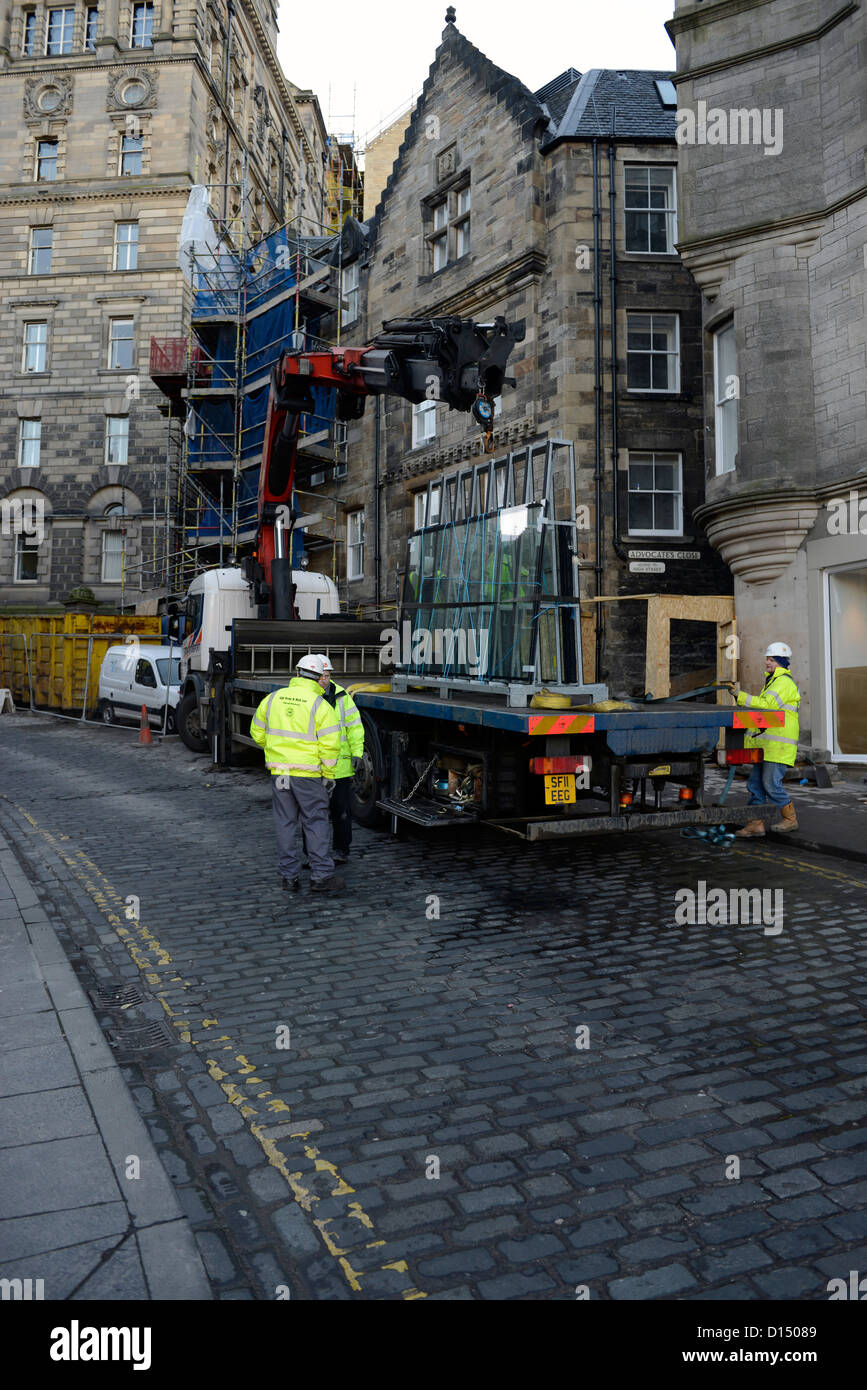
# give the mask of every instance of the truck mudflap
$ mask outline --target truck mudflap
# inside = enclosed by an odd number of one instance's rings
[[[561,816],[538,819],[506,819],[490,820],[483,823],[528,841],[558,840],[587,834],[681,828],[706,825],[741,825],[750,820],[761,820],[767,823],[780,809],[773,804],[759,805],[733,807],[723,806],[708,806],[685,810],[641,812],[633,811],[619,815],[582,816],[565,818]]]

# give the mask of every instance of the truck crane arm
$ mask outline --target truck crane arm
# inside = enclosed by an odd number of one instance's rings
[[[508,382],[504,372],[514,344],[525,337],[523,325],[508,325],[501,315],[485,325],[454,317],[390,320],[369,346],[359,348],[335,347],[322,350],[293,350],[284,352],[272,373],[258,496],[257,576],[271,594],[273,618],[292,617],[291,567],[282,523],[292,502],[301,415],[315,413],[313,386],[337,388],[337,419],[347,421],[361,418],[368,396],[393,394],[417,404],[431,399],[447,403],[450,408],[472,413],[484,432],[486,451],[491,450],[494,401]]]

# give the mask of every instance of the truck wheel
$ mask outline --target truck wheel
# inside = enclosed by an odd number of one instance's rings
[[[365,746],[362,766],[355,774],[350,792],[351,811],[355,821],[369,828],[380,828],[386,823],[386,817],[376,804],[383,791],[385,778],[385,761],[378,731],[374,724],[363,711],[361,715],[365,738]]]
[[[176,719],[178,731],[183,742],[190,750],[199,753],[206,753],[210,745],[206,734],[202,731],[197,693],[193,691],[186,693],[177,706]]]
[[[112,704],[106,701],[102,703],[101,714],[101,719],[104,724],[110,725],[115,723],[115,714]]]

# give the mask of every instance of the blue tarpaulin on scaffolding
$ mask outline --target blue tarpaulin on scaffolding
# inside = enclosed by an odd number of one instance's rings
[[[239,479],[238,511],[240,532],[251,531],[255,528],[257,512],[257,490],[258,474],[251,470]],[[199,539],[220,540],[219,507],[201,506],[196,529],[188,532],[188,540]],[[226,493],[223,509],[224,519],[223,534],[225,539],[231,535],[231,475],[227,474],[225,483]],[[304,533],[295,531],[292,535],[292,566],[298,568],[305,552]]]
[[[240,456],[244,472],[238,493],[238,530],[246,530],[255,518],[255,504],[267,412],[271,372],[282,352],[292,345],[305,346],[304,336],[294,339],[296,306],[293,292],[299,268],[298,250],[283,227],[244,255],[210,254],[194,266],[192,321],[212,390],[235,390],[238,367],[238,327],[244,319],[246,330],[242,387]],[[187,424],[189,466],[195,470],[228,466],[234,459],[237,427],[234,395],[209,395],[206,391],[191,401]],[[336,392],[331,388],[312,387],[316,413],[301,418],[301,434],[313,434],[329,427],[335,418]],[[219,535],[218,510],[205,508],[199,533]],[[231,534],[231,479],[226,479],[227,494],[224,504],[225,534]],[[300,533],[295,539],[293,561],[303,555],[303,538]]]

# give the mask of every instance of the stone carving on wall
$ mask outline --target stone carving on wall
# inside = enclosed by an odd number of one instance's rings
[[[217,102],[211,99],[208,104],[206,123],[206,128],[208,147],[208,162],[215,170],[223,165],[225,150],[225,132],[219,108]]]
[[[156,75],[142,66],[125,69],[113,74],[109,81],[106,106],[109,111],[119,111],[140,110],[152,108],[157,104],[157,84]]]
[[[24,103],[25,120],[30,121],[37,121],[49,118],[67,117],[71,113],[73,93],[73,76],[52,73],[48,75],[25,78]]]
[[[778,581],[792,562],[815,522],[819,510],[817,501],[809,494],[800,491],[789,496],[767,496],[735,498],[717,503],[705,503],[695,514],[704,527],[711,543],[737,578],[748,584],[763,584]]]
[[[254,102],[256,107],[255,128],[255,139],[260,147],[264,146],[267,133],[272,123],[267,92],[263,85],[257,85],[254,89]]]
[[[454,174],[457,166],[457,152],[456,145],[454,144],[437,155],[436,167],[437,173],[437,184],[441,183],[447,178]]]

